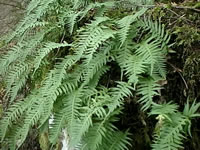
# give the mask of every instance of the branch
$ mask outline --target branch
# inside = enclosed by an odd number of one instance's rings
[[[173,8],[182,9],[188,9],[193,10],[199,12],[200,12],[200,9],[192,8],[194,7],[182,6],[172,6]]]
[[[197,9],[192,7],[184,6],[180,6],[170,5],[170,7],[178,9],[188,9],[198,12],[200,12],[200,9]],[[164,8],[167,8],[165,4],[161,5],[146,5],[134,4],[134,6],[143,7],[151,8],[155,7],[160,6]]]

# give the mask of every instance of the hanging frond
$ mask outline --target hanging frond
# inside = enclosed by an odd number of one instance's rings
[[[79,36],[75,44],[75,48],[79,54],[79,55],[83,54],[83,56],[82,57],[87,60],[85,60],[86,64],[90,62],[93,57],[94,54],[97,50],[103,43],[104,42],[111,38],[115,38],[114,37],[115,32],[109,28],[103,25],[99,25],[102,23],[108,20],[110,18],[104,17],[99,17],[95,20],[84,29],[81,29],[79,35]]]
[[[62,109],[57,112],[56,113],[53,118],[53,123],[50,127],[49,134],[49,139],[52,144],[55,144],[57,140],[58,139],[62,129],[65,125],[67,119],[65,115],[65,111],[66,110]]]
[[[23,100],[25,101],[19,101],[11,106],[7,111],[5,114],[4,118],[0,120],[0,134],[1,140],[3,140],[9,127],[14,123],[12,122],[16,120],[31,106],[33,102],[35,97],[33,96],[34,94],[30,96],[28,96],[28,97]]]
[[[142,108],[141,109],[145,111],[146,110],[152,106],[153,102],[153,97],[157,95],[159,95],[159,90],[161,89],[159,84],[155,82],[158,82],[156,81],[155,80],[150,78],[146,78],[146,79],[141,80],[138,87],[137,94],[142,96],[141,97],[138,101],[138,102],[142,104]]]
[[[144,8],[143,9],[137,12],[133,15],[126,16],[120,20],[118,21],[117,22],[118,25],[120,29],[117,34],[119,35],[121,43],[121,45],[123,45],[127,37],[132,24],[133,23],[137,20],[136,19],[143,15],[146,11],[148,9]]]
[[[165,31],[165,26],[159,22],[157,21],[153,22],[152,20],[148,18],[144,18],[143,22],[142,20],[141,23],[143,27],[146,31],[150,30],[150,33],[152,37],[156,37],[154,38],[158,40],[161,42],[161,47],[166,54],[166,47],[169,42],[170,38],[170,37],[169,33]]]
[[[103,150],[104,149],[111,150],[127,150],[129,149],[128,146],[131,146],[130,141],[131,139],[129,138],[130,134],[129,134],[128,130],[125,132],[117,131],[113,133],[107,133],[107,138],[105,138],[105,145],[103,145]],[[102,147],[98,147],[100,148],[97,150],[101,150],[102,148]]]
[[[103,52],[99,52],[98,54],[94,55],[94,56],[90,63],[88,64],[86,64],[85,71],[84,75],[83,76],[84,82],[85,80],[84,84],[87,84],[94,76],[98,71],[99,70],[105,65],[108,60],[109,56],[108,56]]]
[[[54,0],[43,0],[35,1],[35,0],[30,3],[27,10],[27,14],[23,20],[19,23],[15,30],[7,39],[8,43],[10,41],[17,36],[17,37],[21,36],[29,29],[31,29],[37,26],[43,26],[46,24],[44,23],[40,23],[40,21],[38,21],[48,10],[49,5],[54,2],[56,1]]]
[[[124,102],[122,102],[124,98],[132,95],[131,89],[132,90],[134,90],[134,88],[129,84],[125,82],[116,82],[118,83],[116,87],[115,88],[111,88],[110,90],[110,94],[113,100],[109,106],[108,104],[108,107],[111,112],[115,110],[118,106],[122,106],[120,105]]]
[[[62,47],[71,46],[67,43],[59,43],[49,42],[45,44],[43,49],[42,47],[38,52],[35,57],[34,64],[35,72],[39,67],[39,66],[41,63],[42,59],[54,49],[56,49]]]

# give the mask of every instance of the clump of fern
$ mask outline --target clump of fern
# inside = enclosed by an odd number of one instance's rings
[[[90,150],[99,150],[103,149],[118,150],[128,149],[130,145],[130,135],[129,130],[121,131],[113,124],[120,118],[116,117],[122,112],[124,102],[127,97],[133,97],[134,92],[139,97],[138,101],[141,105],[142,110],[146,111],[153,107],[152,114],[156,105],[153,101],[153,97],[159,94],[161,87],[158,83],[159,80],[164,80],[166,76],[165,57],[167,53],[168,44],[170,37],[162,24],[143,16],[148,11],[145,7],[135,11],[127,12],[127,14],[120,16],[113,16],[108,12],[120,10],[117,2],[113,1],[107,1],[95,2],[88,0],[32,0],[28,6],[26,12],[25,17],[19,24],[14,32],[8,36],[7,41],[16,43],[0,60],[0,75],[5,77],[7,94],[10,98],[10,105],[0,122],[0,133],[1,141],[8,143],[10,149],[13,150],[20,147],[28,135],[30,128],[35,127],[42,129],[46,126],[48,126],[49,140],[52,145],[56,144],[60,136],[63,129],[67,130],[69,138],[69,147]],[[112,63],[119,64],[115,66],[121,71],[120,78],[116,79],[112,84],[101,82],[111,69]],[[18,98],[18,94],[22,93],[28,86],[28,91],[22,100]],[[54,119],[52,124],[48,125],[48,121],[53,116]],[[161,135],[156,140],[155,144],[159,144],[159,139],[163,140]],[[182,138],[181,133],[177,137]],[[181,126],[178,130],[182,130],[182,123]],[[184,119],[183,115],[180,119]]]
[[[155,137],[154,142],[152,145],[153,150],[158,150],[162,149],[165,150],[183,149],[183,140],[186,139],[187,135],[191,135],[190,129],[191,127],[191,120],[196,117],[199,117],[200,115],[197,111],[200,106],[200,103],[196,103],[195,100],[190,107],[189,102],[185,105],[183,112],[179,112],[178,110],[178,106],[176,104],[170,103],[163,104],[161,105],[157,104],[152,107],[152,112],[151,110],[150,115],[157,115],[158,122],[155,129]]]

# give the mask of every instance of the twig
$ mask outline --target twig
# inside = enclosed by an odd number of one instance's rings
[[[182,9],[190,9],[195,11],[200,12],[200,9],[192,8],[194,7],[182,6],[172,6],[173,8]]]
[[[187,21],[191,23],[193,23],[193,22],[185,17],[184,18],[185,14],[181,16],[174,11],[168,8],[166,9],[171,12],[177,16],[180,18],[178,19],[183,18]],[[177,21],[178,21],[178,20],[177,19]]]
[[[178,6],[170,5],[170,7],[178,9],[188,9],[193,10],[199,12],[200,12],[200,9],[192,8],[194,7],[182,6]],[[166,7],[165,3],[164,5],[143,5],[137,4],[133,4],[133,6],[142,7],[152,8],[160,6],[161,7],[166,8]]]
[[[167,62],[173,69],[174,67],[174,71],[178,73],[181,77],[186,87],[187,90],[188,88],[188,87],[187,83],[184,78],[182,74],[181,75],[182,70],[176,67],[172,64],[168,62]]]

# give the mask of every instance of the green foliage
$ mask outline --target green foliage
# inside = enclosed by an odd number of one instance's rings
[[[190,107],[188,101],[182,113],[177,110],[178,106],[174,104],[170,103],[159,105],[157,104],[153,106],[150,115],[158,115],[157,119],[159,120],[157,124],[157,130],[159,130],[155,133],[155,137],[154,142],[152,145],[153,150],[157,150],[161,149],[166,150],[175,150],[180,148],[184,148],[183,145],[183,141],[186,137],[188,133],[191,137],[190,127],[191,129],[191,119],[194,117],[199,117],[200,115],[197,111],[200,105],[200,103],[195,103],[195,100],[191,106]]]
[[[159,147],[169,149],[176,149],[181,147],[184,130],[184,126],[190,125],[190,119],[199,115],[195,113],[199,106],[194,104],[190,108],[188,103],[183,114],[177,112],[176,106],[171,104],[159,105],[153,102],[153,97],[159,94],[161,87],[157,82],[166,78],[165,57],[167,53],[168,44],[170,37],[161,23],[144,17],[146,9],[128,12],[124,15],[114,17],[109,13],[116,10],[121,11],[116,1],[101,2],[95,2],[87,0],[32,0],[28,5],[25,17],[19,24],[14,32],[8,37],[7,42],[16,42],[12,49],[0,59],[0,75],[5,77],[7,93],[10,98],[10,105],[0,122],[0,133],[1,141],[6,141],[9,145],[10,149],[13,150],[20,147],[25,140],[29,132],[30,128],[35,127],[41,128],[53,116],[53,123],[49,125],[49,140],[53,147],[59,139],[63,129],[66,129],[69,137],[69,147],[87,150],[122,150],[129,149],[131,141],[129,130],[121,131],[113,124],[119,120],[119,113],[123,112],[123,105],[127,98],[132,99],[135,95],[141,105],[142,110],[146,111],[152,108],[151,114],[164,116],[164,123],[160,128],[160,134],[156,136],[154,144],[152,146],[154,150]],[[28,91],[24,97],[20,100],[17,96],[22,93],[28,86]],[[115,77],[111,74],[114,65],[114,70],[121,70],[121,75],[117,73]],[[113,76],[111,80],[106,78],[107,74]],[[152,2],[148,1],[145,3],[149,4]]]

